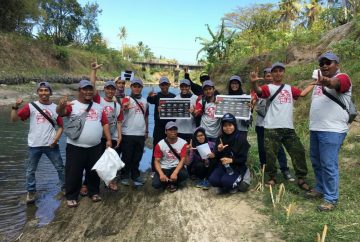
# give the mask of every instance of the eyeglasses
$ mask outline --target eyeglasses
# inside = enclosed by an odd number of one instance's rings
[[[319,66],[322,67],[325,65],[329,66],[330,64],[331,66],[332,62],[331,60],[326,60],[328,59],[320,61]]]

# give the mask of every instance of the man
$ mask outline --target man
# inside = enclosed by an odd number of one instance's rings
[[[185,140],[189,143],[192,138],[194,132],[196,127],[195,120],[193,116],[192,114],[190,120],[188,119],[178,119],[176,120],[176,124],[178,128],[178,137],[179,137]],[[180,81],[180,94],[175,97],[178,98],[190,98],[190,113],[193,114],[195,107],[197,98],[197,96],[191,93],[190,88],[190,81],[186,79],[184,79]]]
[[[99,189],[100,179],[95,171],[91,169],[101,156],[103,150],[101,144],[101,140],[103,131],[106,139],[106,147],[111,147],[111,138],[108,120],[103,108],[99,103],[92,102],[94,94],[94,88],[91,82],[87,80],[81,80],[79,84],[78,94],[78,98],[67,105],[67,96],[61,98],[56,110],[60,116],[67,116],[70,118],[78,117],[87,111],[83,128],[79,137],[75,139],[67,138],[65,174],[66,186],[66,191],[67,207],[78,207],[78,198],[82,183],[83,171],[86,170],[88,195],[94,203],[102,200],[99,194]]]
[[[200,80],[201,85],[198,84],[193,82],[190,77],[190,75],[188,71],[188,67],[184,68],[184,72],[185,72],[184,78],[190,81],[191,90],[195,95],[199,96],[203,95],[203,91],[202,84],[206,81],[211,79],[209,75],[206,73],[201,73],[199,78]],[[219,93],[216,89],[215,91],[215,95],[218,95]]]
[[[309,185],[304,181],[307,174],[307,168],[304,148],[294,129],[293,122],[293,110],[294,100],[301,96],[301,91],[298,89],[287,84],[282,84],[285,72],[285,64],[278,62],[272,65],[271,72],[273,83],[259,87],[257,82],[259,79],[256,72],[251,72],[250,77],[252,90],[256,92],[259,97],[267,99],[274,99],[269,103],[269,107],[264,120],[265,136],[266,167],[266,171],[269,175],[268,185],[276,185],[276,178],[277,168],[275,163],[277,154],[282,143],[292,159],[295,174],[298,179],[298,186],[302,189],[308,191],[310,190]]]
[[[155,146],[154,151],[154,156],[155,174],[153,178],[152,185],[155,189],[165,188],[168,187],[171,192],[175,192],[178,188],[179,184],[185,181],[188,177],[186,169],[184,167],[184,162],[186,157],[187,143],[186,141],[182,139],[177,137],[177,133],[178,129],[176,123],[172,121],[167,123],[165,128],[166,138],[162,140]]]
[[[121,183],[126,186],[130,185],[130,177],[133,181],[135,187],[143,186],[144,182],[140,176],[139,165],[143,154],[145,142],[148,136],[148,117],[149,113],[147,100],[142,97],[141,93],[143,88],[143,81],[135,78],[130,81],[131,94],[123,99],[122,104],[124,116],[122,128],[122,159],[126,165],[121,171]]]
[[[121,104],[122,102],[122,100],[125,96],[125,92],[126,80],[121,78],[123,77],[121,76],[119,76],[115,78],[116,89],[115,96],[118,103]]]
[[[256,106],[257,113],[255,130],[257,134],[258,150],[260,163],[261,167],[266,164],[266,156],[264,144],[264,121],[267,110],[267,100],[262,98],[257,97],[255,93],[255,97],[257,108]],[[296,180],[291,176],[291,174],[287,165],[287,160],[283,145],[280,145],[280,149],[277,153],[277,157],[283,177],[287,180],[292,182]],[[272,83],[271,68],[265,68],[263,72],[264,76],[264,82],[266,85]]]
[[[28,136],[28,149],[29,157],[26,163],[26,186],[27,192],[26,203],[31,204],[35,202],[36,198],[36,184],[35,173],[42,154],[46,155],[52,163],[57,171],[61,187],[61,190],[64,190],[65,178],[65,174],[63,162],[60,153],[58,142],[63,131],[63,119],[56,114],[56,105],[50,101],[50,97],[52,94],[52,90],[48,82],[42,82],[38,84],[37,93],[39,98],[37,102],[27,104],[17,112],[20,106],[24,101],[20,98],[17,99],[15,104],[12,108],[11,115],[11,119],[14,123],[20,118],[23,122],[30,117],[30,126]],[[55,122],[58,126],[58,130],[55,129]]]
[[[208,80],[203,83],[203,90],[204,96],[199,96],[196,104],[195,113],[195,117],[201,116],[201,121],[200,126],[204,128],[209,141],[215,142],[220,134],[221,124],[221,119],[215,117],[216,104],[215,103],[216,99],[214,83],[210,80]]]
[[[154,110],[154,120],[153,141],[153,148],[161,139],[165,138],[165,124],[171,120],[161,119],[160,120],[159,109],[159,104],[160,98],[174,98],[176,95],[170,92],[169,91],[170,86],[170,82],[168,78],[164,76],[159,79],[159,86],[161,91],[157,93],[152,92],[152,91],[148,94],[147,101],[149,104],[153,104],[155,105]],[[152,167],[153,165],[153,159],[152,161]]]
[[[108,119],[109,123],[110,132],[112,141],[112,146],[120,156],[121,152],[120,145],[122,137],[122,133],[121,129],[123,116],[120,104],[113,100],[116,92],[116,84],[110,80],[105,82],[103,92],[104,90],[104,97],[101,97],[97,91],[93,99],[94,102],[99,103],[103,107]],[[97,70],[101,68],[101,63],[100,65],[95,62],[91,64],[91,70],[90,79],[96,91],[96,83],[97,75],[96,77]],[[118,189],[115,179],[109,183],[108,188],[116,192]],[[106,148],[106,140],[104,135],[101,142],[102,143],[103,153]]]
[[[319,63],[321,73],[318,74],[318,81],[312,93],[312,98],[310,112],[310,156],[316,180],[316,187],[305,195],[309,198],[323,198],[324,202],[318,206],[318,211],[331,211],[336,207],[339,197],[339,178],[338,157],[341,146],[349,129],[348,122],[349,115],[342,107],[323,93],[326,92],[335,97],[343,103],[348,108],[351,100],[352,84],[348,75],[344,73],[340,73],[339,66],[339,58],[330,51],[320,56]]]

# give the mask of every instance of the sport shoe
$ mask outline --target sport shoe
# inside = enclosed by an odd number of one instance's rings
[[[238,188],[236,187],[237,188],[233,188],[230,190],[229,191],[230,194],[234,194],[238,192]]]
[[[202,183],[202,189],[204,190],[208,190],[210,187],[209,181],[205,179],[204,179]]]
[[[26,204],[33,204],[35,202],[36,198],[36,192],[28,192],[26,198]]]
[[[282,172],[284,179],[288,180],[287,181],[293,182],[296,180],[291,176],[291,172],[290,174],[289,170],[286,170]]]
[[[144,181],[140,176],[138,177],[137,178],[133,180],[135,186],[143,186],[145,182]]]
[[[304,198],[311,199],[315,199],[322,198],[323,196],[323,194],[319,192],[314,189],[309,190],[311,191],[306,192],[304,196],[306,197]]]
[[[130,184],[130,180],[127,178],[123,178],[125,179],[121,179],[121,184],[127,186],[131,185]]]
[[[198,188],[203,188],[203,180],[199,180],[196,184],[195,186]]]
[[[169,191],[172,192],[176,192],[178,187],[176,185],[170,184]]]
[[[318,206],[317,207],[318,211],[322,212],[331,211],[335,209],[336,208],[336,204],[327,202],[325,202],[323,203]]]

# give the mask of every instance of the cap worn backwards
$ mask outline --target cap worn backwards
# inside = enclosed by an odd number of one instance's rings
[[[39,84],[38,82],[37,90],[40,88],[47,88],[50,92],[52,95],[52,90],[49,83],[47,82],[40,82]]]

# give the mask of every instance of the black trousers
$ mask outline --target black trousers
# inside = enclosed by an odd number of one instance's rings
[[[208,179],[215,167],[216,162],[212,159],[209,159],[209,165],[207,166],[206,167],[204,161],[197,160],[197,161],[191,163],[191,174],[194,174],[197,178],[202,179]]]
[[[81,147],[69,144],[67,144],[66,149],[65,179],[66,193],[66,200],[77,200],[79,195],[82,184],[83,171],[85,170],[87,179],[88,195],[91,196],[99,193],[100,179],[95,171],[91,170],[95,163],[98,161],[102,154],[102,149],[101,144],[92,147],[86,148]]]
[[[151,163],[152,171],[155,171],[154,162],[154,151],[155,147],[162,139],[166,138],[165,130],[165,126],[160,126],[155,124],[153,134],[153,148],[152,159]]]
[[[161,181],[158,172],[155,172],[152,182],[152,185],[155,189],[166,188],[167,185],[171,183]],[[170,184],[173,184],[177,186],[188,178],[188,174],[186,169],[184,167],[179,171],[177,181]],[[167,177],[170,178],[171,175],[176,168],[175,166],[174,168],[168,169],[162,169],[162,170]]]
[[[141,136],[123,135],[122,138],[122,159],[125,164],[125,166],[121,171],[121,177],[122,179],[132,177],[130,178],[134,180],[140,176],[139,165],[142,158],[144,149],[145,141],[145,136]]]

